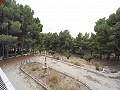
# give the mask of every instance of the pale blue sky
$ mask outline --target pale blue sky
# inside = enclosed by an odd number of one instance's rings
[[[94,28],[95,22],[99,19],[104,17],[108,17],[111,14],[116,12],[116,11],[120,6],[120,0],[16,0],[18,4],[19,3],[24,5],[26,4],[30,6],[34,11],[35,13],[35,17],[39,17],[40,20],[43,25],[43,32],[59,32],[68,29],[71,33],[74,38],[79,32],[85,33],[86,32],[91,33],[89,32],[94,32]]]

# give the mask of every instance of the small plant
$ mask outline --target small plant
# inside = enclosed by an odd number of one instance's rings
[[[60,60],[60,58],[58,57],[55,58],[58,60]]]
[[[78,52],[80,56],[80,58],[84,58],[83,57],[85,53],[84,50],[80,49],[80,51]]]
[[[49,53],[53,56],[55,53],[55,51],[50,50]]]
[[[68,59],[69,59],[71,55],[70,54],[68,51],[65,53],[65,55],[67,58]]]
[[[90,60],[91,60],[95,57],[93,55],[89,54],[85,54],[83,57],[85,60],[90,62]]]
[[[99,67],[97,63],[95,66],[95,69],[99,71]]]

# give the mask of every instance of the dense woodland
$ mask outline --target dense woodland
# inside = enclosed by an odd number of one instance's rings
[[[57,53],[61,53],[65,55],[69,58],[71,54],[74,54],[79,56],[89,61],[94,58],[101,58],[111,60],[109,59],[118,61],[120,56],[120,8],[114,13],[109,16],[109,18],[102,18],[97,21],[96,22],[96,26],[95,24],[94,29],[95,33],[90,33],[92,34],[87,33],[83,34],[81,32],[79,33],[78,34],[76,38],[73,38],[68,30],[61,31],[58,35],[58,33],[41,33],[42,31],[43,26],[40,22],[39,18],[35,18],[33,17],[34,13],[34,11],[27,5],[24,6],[20,4],[16,4],[15,0],[5,0],[4,5],[3,3],[0,7],[0,55],[4,58],[8,58],[8,57],[13,55],[15,56],[20,54],[21,56],[25,53],[38,51],[41,52],[46,49],[48,51],[52,54]]]
[[[2,57],[3,58],[8,58],[10,56],[15,55],[15,56],[19,54],[23,55],[25,53],[30,51],[34,51],[35,48],[39,39],[40,33],[42,31],[42,27],[43,27],[41,23],[40,22],[39,18],[35,18],[33,17],[34,13],[34,11],[27,5],[24,6],[20,4],[16,4],[16,1],[14,0],[5,0],[3,4],[0,7],[0,54]]]

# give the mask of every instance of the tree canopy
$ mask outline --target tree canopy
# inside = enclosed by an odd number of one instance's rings
[[[33,50],[33,47],[35,43],[39,40],[40,32],[42,32],[42,28],[43,26],[40,22],[39,18],[35,18],[33,17],[34,13],[34,11],[27,5],[23,6],[22,4],[16,4],[16,1],[14,0],[5,0],[3,4],[0,5],[0,41],[1,45],[4,43],[4,45],[0,46],[1,50],[5,49],[4,52],[3,52],[4,54],[3,55],[6,55],[6,51],[10,52],[9,48],[6,48],[5,47],[5,45],[6,45],[10,46],[12,49],[14,47],[14,49],[18,51],[17,52],[22,54],[24,53],[23,50]],[[15,48],[14,45],[14,44],[11,46],[10,45],[10,43],[14,43],[13,41],[14,41],[18,42],[16,43]],[[5,57],[7,56],[4,56]]]
[[[60,32],[59,34],[55,33],[43,33],[41,40],[43,41],[42,45],[44,45],[47,50],[54,50],[52,51],[63,53],[68,52],[74,54],[80,55],[81,58],[85,58],[83,57],[88,56],[91,58],[98,57],[108,59],[112,58],[111,57],[111,55],[114,59],[119,60],[120,52],[120,8],[116,11],[117,12],[112,14],[106,19],[107,18],[102,18],[97,21],[96,22],[94,29],[95,33],[90,33],[92,34],[87,33],[83,34],[80,32],[78,34],[76,38],[73,38],[70,33],[69,30],[65,30]]]

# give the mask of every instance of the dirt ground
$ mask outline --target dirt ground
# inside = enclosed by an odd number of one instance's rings
[[[47,65],[52,68],[60,72],[64,73],[69,76],[71,76],[78,80],[79,80],[84,83],[88,85],[92,90],[120,90],[120,78],[119,80],[120,73],[117,74],[115,73],[104,73],[100,71],[96,71],[93,66],[85,64],[86,65],[82,64],[81,63],[80,67],[73,66],[65,63],[61,60],[58,60],[47,57]],[[20,57],[12,58],[11,59],[0,62],[0,66],[7,76],[15,88],[17,90],[44,90],[41,86],[37,84],[30,78],[23,73],[21,72],[20,67],[21,65],[32,62],[38,62],[42,64],[44,64],[45,56],[41,55],[32,55],[28,56],[24,56]],[[70,57],[70,60],[83,60],[77,57]],[[116,75],[118,75],[118,79],[117,77],[116,79]],[[115,76],[115,78],[110,78],[114,76]]]
[[[85,66],[83,67],[89,68],[96,69],[96,65],[99,67],[108,69],[120,71],[120,61],[117,61],[117,62],[114,60],[106,60],[98,59],[94,59],[89,62],[85,60],[80,58],[80,57],[75,55],[71,55],[71,56],[68,60],[67,57],[63,56],[65,55],[59,54],[55,54],[55,56],[61,58],[59,59],[70,63],[77,64],[79,66]]]
[[[44,72],[43,65],[39,64],[41,63],[34,62],[33,63],[29,63],[24,65],[23,67],[22,65],[23,70],[31,76],[38,79],[39,80],[40,80],[49,87],[50,87],[51,90],[90,90],[90,89],[80,82],[76,80],[61,73],[56,71],[57,70],[51,69],[53,68],[48,68],[47,71],[48,75],[44,76],[43,75]]]

